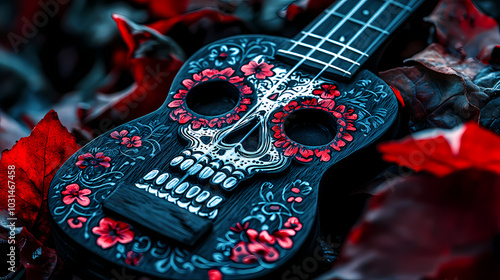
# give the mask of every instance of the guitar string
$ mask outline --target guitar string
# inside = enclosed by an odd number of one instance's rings
[[[391,19],[390,25],[384,31],[386,32],[381,32],[374,42],[364,51],[368,54],[372,47],[378,43],[383,37],[380,36],[391,30],[396,23],[400,21],[400,18],[407,14],[404,10],[408,11],[418,2],[423,0],[413,0],[407,5],[400,4],[396,6],[401,7],[403,11],[398,13],[397,17]],[[390,0],[386,0],[385,2],[362,27],[360,30],[362,32],[358,32],[348,41],[347,45],[351,45],[359,36],[366,28],[370,27],[373,21],[380,16],[381,13],[388,8],[388,6],[392,4],[395,5],[396,2]],[[322,69],[313,79],[314,80],[320,76],[327,70],[329,65],[336,61],[338,57],[334,56],[328,63],[329,64],[325,66]],[[346,45],[339,52],[339,57],[346,49]],[[351,70],[355,65],[354,63],[347,71],[351,71]],[[358,62],[364,56],[360,56],[356,62]]]
[[[211,152],[216,147],[221,143],[226,136],[235,131],[240,124],[245,121],[251,120],[253,118],[247,118],[257,110],[259,106],[263,101],[260,101],[246,113],[229,129],[225,132],[223,137],[221,137],[214,142],[209,150],[208,150],[200,156],[196,160],[191,166],[186,169],[186,173],[179,180],[173,189],[183,183],[190,175],[188,169],[197,164]],[[310,50],[308,54],[292,67],[269,91],[272,93],[299,67],[304,63],[312,52]],[[309,32],[314,31],[321,23],[325,21],[328,16],[342,6],[348,0],[343,0],[337,4],[326,14],[319,20],[320,24],[316,24],[307,31]],[[344,24],[347,19],[336,24],[336,26],[316,45],[318,46],[324,42],[328,38]],[[238,141],[239,145],[248,138],[261,124],[264,118],[261,118],[243,138]],[[354,10],[349,13],[349,17],[359,10],[360,8],[367,0],[363,0],[356,5]],[[304,34],[298,41],[301,42],[308,34]],[[311,82],[318,78],[320,76],[316,75]],[[363,30],[359,29],[356,34],[360,33]],[[351,43],[348,43],[344,46],[349,47]]]

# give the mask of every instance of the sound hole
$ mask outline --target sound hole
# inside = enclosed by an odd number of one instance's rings
[[[189,109],[201,115],[208,116],[217,116],[229,112],[237,105],[239,98],[239,90],[234,85],[227,81],[209,81],[198,85],[192,88],[188,93],[186,99],[186,104]]]
[[[292,140],[303,145],[310,146],[321,146],[330,143],[335,137],[337,129],[335,119],[332,115],[324,111],[317,109],[302,109],[294,112],[287,117],[284,123],[285,134]]]

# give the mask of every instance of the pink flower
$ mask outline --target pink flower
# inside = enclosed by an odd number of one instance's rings
[[[288,228],[291,228],[296,231],[300,231],[302,229],[302,225],[297,217],[290,217],[284,225]]]
[[[250,222],[247,222],[242,225],[241,223],[238,223],[234,226],[236,227],[230,227],[230,230],[237,233],[241,232],[247,229],[248,229],[249,223]]]
[[[133,136],[132,138],[127,137],[123,137],[122,140],[121,144],[124,145],[126,145],[127,148],[136,147],[140,147],[142,144],[141,137],[137,136]]]
[[[273,233],[273,237],[275,237],[275,239],[280,246],[285,249],[289,249],[293,247],[293,242],[290,236],[294,236],[296,233],[296,231],[292,229],[283,229],[277,231]]]
[[[246,231],[249,241],[249,242],[242,241],[232,248],[231,253],[230,259],[238,263],[250,264],[257,262],[260,258],[268,262],[272,262],[276,261],[279,257],[279,252],[273,247],[268,245],[275,244],[275,237],[271,235],[266,231],[263,231],[259,233],[253,229],[249,229]]]
[[[115,131],[110,134],[111,137],[115,139],[121,139],[127,135],[128,133],[128,131],[126,130],[122,130],[121,132]]]
[[[125,262],[127,265],[136,266],[141,262],[143,257],[143,253],[138,253],[134,251],[129,251],[125,260]]]
[[[95,234],[100,235],[96,241],[97,245],[105,249],[109,248],[113,246],[118,242],[124,244],[131,242],[134,238],[135,234],[131,229],[130,225],[126,223],[120,221],[116,221],[110,218],[106,217],[100,220],[98,227],[94,227],[91,231]]]
[[[83,206],[88,206],[90,203],[90,199],[86,196],[91,193],[91,189],[86,189],[80,190],[80,188],[78,184],[71,184],[67,186],[66,185],[66,190],[62,191],[61,194],[64,195],[63,202],[68,205],[72,203],[76,200],[79,204]]]
[[[76,219],[72,218],[68,219],[67,222],[70,227],[74,229],[79,228],[81,228],[83,225],[88,219],[84,217],[77,217]]]
[[[105,168],[111,167],[110,166],[109,162],[111,161],[111,157],[105,156],[102,152],[98,152],[95,156],[90,153],[86,153],[79,156],[78,159],[79,160],[76,164],[79,168],[84,169],[87,167],[92,166],[95,168],[102,166]]]
[[[337,88],[336,85],[332,84],[325,84],[327,83],[321,85],[321,87],[323,89],[317,89],[313,91],[314,96],[315,95],[319,95],[324,99],[332,99],[335,97],[336,97],[340,96],[340,92],[335,88]]]
[[[208,279],[211,280],[222,280],[222,274],[219,270],[215,269],[212,269],[208,271]]]
[[[245,76],[249,76],[253,74],[255,74],[256,79],[265,79],[266,77],[270,77],[274,75],[274,73],[271,69],[275,66],[271,64],[268,64],[265,62],[258,63],[254,61],[250,61],[249,63],[241,67],[241,69],[244,73]]]

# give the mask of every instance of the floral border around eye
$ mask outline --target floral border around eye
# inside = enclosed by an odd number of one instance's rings
[[[183,79],[182,84],[185,88],[179,89],[173,97],[175,99],[169,103],[167,107],[175,109],[170,114],[170,118],[180,124],[192,123],[192,128],[196,130],[202,127],[208,127],[212,128],[216,127],[221,128],[223,125],[232,123],[239,120],[241,116],[248,108],[252,103],[252,98],[253,90],[243,82],[245,78],[233,75],[235,71],[229,67],[222,70],[210,69],[206,69],[199,73],[193,74],[192,79]],[[216,81],[218,80],[227,81],[233,84],[240,91],[240,97],[238,101],[238,105],[224,116],[209,118],[195,114],[186,106],[186,97],[190,89],[202,83],[209,81]]]
[[[344,105],[337,105],[333,99],[338,95],[334,85],[326,84],[322,84],[322,90],[315,90],[313,94],[323,96],[327,98],[316,98],[294,101],[290,102],[279,111],[275,113],[271,122],[276,124],[272,128],[274,133],[272,138],[276,139],[274,146],[282,150],[285,156],[292,157],[301,162],[306,163],[311,162],[315,157],[324,162],[331,160],[331,153],[335,151],[340,151],[346,144],[354,139],[350,132],[356,131],[354,124],[358,117],[352,108],[348,108]],[[310,109],[308,108],[320,109],[329,113],[335,117],[338,130],[333,140],[323,147],[307,147],[292,140],[285,134],[284,127],[285,119],[292,113],[300,109]]]

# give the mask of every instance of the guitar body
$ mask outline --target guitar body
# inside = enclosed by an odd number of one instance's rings
[[[200,50],[186,62],[174,81],[167,100],[159,110],[123,125],[98,137],[75,154],[61,167],[51,184],[48,201],[58,247],[63,256],[98,277],[109,278],[121,273],[124,266],[133,275],[145,275],[157,279],[218,279],[255,279],[270,273],[288,262],[313,234],[318,210],[318,187],[323,174],[337,162],[374,142],[386,132],[396,119],[398,104],[390,88],[371,72],[363,70],[347,83],[315,77],[315,73],[304,72],[275,59],[278,46],[284,44],[288,39],[259,36],[239,36],[222,40]]]

